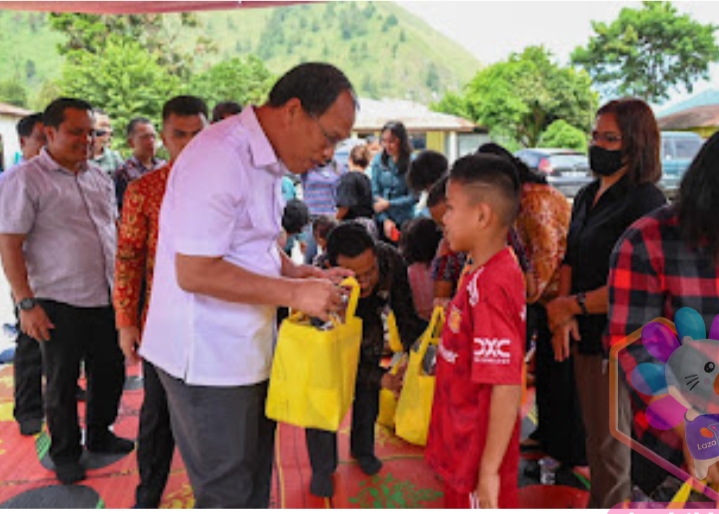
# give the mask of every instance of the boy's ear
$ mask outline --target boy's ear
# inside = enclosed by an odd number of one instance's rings
[[[477,214],[478,218],[479,228],[484,229],[488,227],[491,222],[494,213],[490,205],[484,202],[477,203]]]

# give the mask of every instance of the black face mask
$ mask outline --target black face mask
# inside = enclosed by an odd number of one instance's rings
[[[596,175],[606,177],[613,175],[621,169],[624,165],[621,150],[610,151],[598,146],[591,145],[589,149],[589,156],[590,168]]]

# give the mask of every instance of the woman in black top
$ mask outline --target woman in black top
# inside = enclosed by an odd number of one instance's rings
[[[661,177],[659,130],[651,108],[639,99],[623,99],[610,102],[598,110],[590,148],[590,167],[598,179],[584,188],[575,198],[567,244],[567,253],[560,271],[560,296],[547,305],[547,309],[556,361],[562,361],[570,357],[570,342],[572,344],[576,381],[587,438],[586,447],[591,476],[591,492],[589,508],[608,508],[628,499],[631,491],[631,455],[629,447],[613,437],[609,430],[609,408],[617,409],[618,429],[627,434],[631,432],[628,396],[620,393],[616,405],[610,405],[608,368],[601,340],[607,324],[609,260],[613,247],[624,232],[634,221],[666,203],[664,196],[655,184]]]

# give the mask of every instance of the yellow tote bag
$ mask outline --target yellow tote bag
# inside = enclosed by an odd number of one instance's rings
[[[395,419],[397,404],[397,399],[392,391],[383,388],[380,390],[379,403],[379,412],[377,420],[377,423],[390,429],[394,429],[395,425]],[[400,366],[407,362],[407,358],[406,354],[400,352],[395,354],[391,368],[390,373],[396,375]]]
[[[304,315],[296,312],[281,325],[271,373],[265,414],[271,419],[302,427],[336,431],[353,403],[362,334],[362,320],[355,316],[360,290],[355,279],[347,279],[342,285],[352,289],[343,324],[336,324],[332,329],[323,331],[312,326]]]
[[[393,311],[390,311],[387,317],[387,326],[388,334],[389,338],[388,343],[390,349],[393,353],[397,353],[404,352],[404,348],[402,344],[398,329],[397,327],[396,318]]]
[[[427,438],[431,414],[435,383],[435,377],[426,375],[422,368],[422,362],[430,344],[438,345],[444,324],[444,309],[438,306],[433,313],[429,326],[421,338],[419,348],[410,352],[409,361],[404,379],[404,384],[398,401],[395,419],[395,429],[397,436],[415,445],[425,446]]]

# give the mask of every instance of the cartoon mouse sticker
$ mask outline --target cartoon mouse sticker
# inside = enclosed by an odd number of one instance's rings
[[[692,308],[682,308],[675,314],[675,324],[679,338],[666,326],[657,322],[648,323],[642,330],[642,342],[649,353],[665,364],[645,363],[639,364],[631,373],[631,384],[638,392],[656,398],[648,406],[646,416],[648,423],[655,428],[664,430],[674,428],[683,422],[685,427],[685,437],[688,448],[694,460],[695,475],[697,479],[704,479],[710,466],[719,461],[719,315],[714,319],[708,339],[702,317]]]

